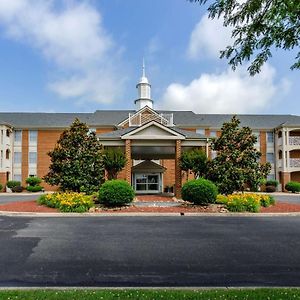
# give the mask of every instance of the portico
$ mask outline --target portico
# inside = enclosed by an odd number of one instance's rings
[[[129,127],[120,129],[109,133],[97,135],[104,147],[120,147],[124,149],[127,161],[124,172],[120,173],[120,177],[131,183],[137,193],[158,193],[163,191],[164,185],[164,177],[171,176],[171,171],[176,176],[173,184],[175,196],[180,198],[182,182],[182,172],[180,166],[180,161],[181,153],[192,148],[200,148],[207,149],[208,140],[205,136],[186,130],[166,126],[156,121],[151,121],[139,127]],[[170,170],[162,164],[165,161],[172,161],[174,169]]]

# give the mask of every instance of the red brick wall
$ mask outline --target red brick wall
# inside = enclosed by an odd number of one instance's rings
[[[260,151],[262,155],[261,158],[261,163],[266,163],[266,155],[267,149],[266,136],[266,132],[262,131],[260,133]]]
[[[52,150],[53,150],[56,144],[56,143],[60,136],[63,131],[61,130],[39,130],[38,133],[37,155],[37,176],[41,178],[45,176],[48,173],[49,169],[50,162],[50,158],[47,153]],[[46,190],[57,190],[57,187],[54,187],[47,184],[43,182],[42,185]]]

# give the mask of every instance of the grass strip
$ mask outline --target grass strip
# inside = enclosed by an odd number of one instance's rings
[[[107,300],[114,299],[181,299],[203,299],[207,300],[242,299],[248,300],[253,299],[257,300],[280,299],[285,300],[294,299],[300,299],[300,289],[284,288],[280,289],[276,288],[260,288],[258,289],[236,289],[190,290],[176,290],[172,289],[168,290],[164,290],[160,289],[156,290],[107,290],[78,290],[74,289],[70,290],[4,290],[0,291],[0,300],[7,300],[17,299],[28,300],[53,300],[67,299],[74,300],[96,300],[103,299]]]

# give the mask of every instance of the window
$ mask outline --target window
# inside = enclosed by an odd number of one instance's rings
[[[29,131],[29,143],[36,143],[37,141],[37,131]]]
[[[7,149],[6,152],[6,159],[9,159],[10,157],[10,150]]]
[[[22,154],[21,152],[14,152],[14,164],[21,164]]]
[[[267,180],[275,180],[275,174],[270,174],[267,176]]]
[[[6,136],[9,137],[10,137],[10,130],[8,128],[6,131]]]
[[[3,144],[3,137],[4,133],[2,129],[1,131],[1,144]]]
[[[197,129],[196,130],[197,135],[198,134],[205,135],[205,129],[203,128],[199,128]]]
[[[17,144],[19,142],[20,143],[22,139],[22,131],[20,130],[16,130],[15,133],[14,138],[15,136],[14,140]]]
[[[267,143],[274,143],[274,136],[273,132],[267,132]]]
[[[274,153],[267,153],[266,158],[267,162],[271,163],[272,165],[274,162]]]
[[[37,152],[29,152],[29,164],[36,164],[37,162]]]
[[[213,137],[217,137],[217,132],[215,131],[210,131],[210,136]]]
[[[1,150],[1,169],[3,166],[3,150]]]
[[[14,174],[13,178],[16,182],[17,181],[21,182],[22,181],[22,177],[21,174]]]

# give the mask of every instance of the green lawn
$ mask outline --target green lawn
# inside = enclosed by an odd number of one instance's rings
[[[56,299],[80,300],[101,299],[206,299],[204,300],[233,299],[259,300],[278,299],[286,300],[293,299],[300,299],[300,289],[244,289],[240,290],[236,289],[228,290],[222,290],[217,290],[48,290],[6,291],[0,291],[0,299],[3,300],[7,299],[38,300],[43,299],[47,300]]]

